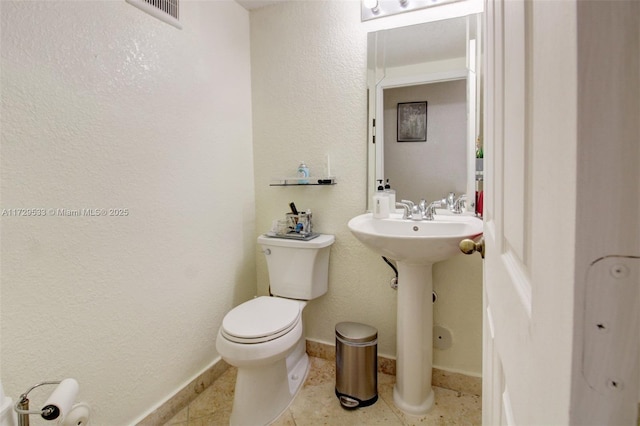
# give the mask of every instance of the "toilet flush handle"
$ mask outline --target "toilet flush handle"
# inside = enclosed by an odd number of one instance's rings
[[[270,255],[271,254],[271,250],[268,248],[264,250],[263,249],[263,253],[266,255]]]

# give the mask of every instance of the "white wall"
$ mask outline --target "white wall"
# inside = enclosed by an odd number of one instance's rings
[[[2,209],[35,208],[47,211],[46,217],[13,216],[5,210],[1,220],[2,278],[1,297],[1,378],[6,394],[14,398],[38,381],[75,377],[81,385],[80,398],[93,406],[93,424],[121,426],[140,418],[217,359],[214,337],[226,311],[255,293],[255,216],[251,129],[249,30],[248,12],[232,1],[184,2],[181,9],[182,32],[121,1],[65,2],[1,2],[2,175]],[[128,208],[128,216],[74,217],[53,216],[50,209]],[[46,399],[47,390],[32,396],[34,406]],[[42,424],[32,416],[32,424]]]
[[[341,321],[358,321],[377,327],[379,334],[378,353],[388,356],[396,356],[396,293],[388,284],[394,273],[380,258],[357,241],[347,229],[348,220],[366,210],[367,130],[366,54],[367,38],[365,25],[360,23],[359,1],[295,1],[261,8],[251,12],[251,45],[255,179],[256,191],[257,232],[264,232],[270,228],[272,220],[283,217],[291,200],[301,209],[312,208],[317,231],[337,235],[331,251],[329,292],[311,303],[305,309],[306,336],[313,340],[334,344],[334,325]],[[434,265],[435,289],[441,297],[435,307],[435,323],[451,329],[454,345],[450,350],[434,352],[434,364],[441,368],[479,375],[481,371],[481,323],[482,277],[480,256],[466,257],[461,255],[449,261]],[[293,175],[300,160],[305,160],[313,176],[323,172],[326,154],[330,154],[332,173],[337,176],[338,184],[330,187],[269,187],[270,177]],[[258,289],[263,295],[268,293],[268,275],[263,255],[257,253]]]

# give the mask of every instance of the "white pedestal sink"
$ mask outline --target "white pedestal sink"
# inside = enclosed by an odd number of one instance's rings
[[[400,214],[393,214],[387,219],[374,219],[370,212],[353,218],[348,222],[348,227],[357,239],[377,253],[396,261],[398,270],[396,383],[394,389],[394,404],[407,414],[420,415],[426,414],[433,404],[434,398],[431,385],[432,373],[432,340],[433,318],[432,293],[433,289],[432,272],[433,263],[445,260],[456,254],[460,253],[459,246],[460,241],[466,238],[474,238],[482,233],[483,227],[482,221],[474,216],[458,215],[436,215],[434,221],[417,221],[402,219]]]

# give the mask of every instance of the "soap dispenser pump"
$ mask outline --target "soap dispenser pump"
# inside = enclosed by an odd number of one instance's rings
[[[386,179],[386,183],[384,187],[384,191],[386,194],[388,198],[389,204],[389,211],[394,214],[396,207],[396,191],[392,189],[391,189],[389,181],[389,179]]]

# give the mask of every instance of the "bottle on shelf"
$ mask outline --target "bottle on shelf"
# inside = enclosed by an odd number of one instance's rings
[[[300,179],[299,178],[298,183],[303,184],[308,184],[309,182],[308,177],[310,176],[309,172],[309,168],[306,165],[304,161],[301,161],[299,166],[298,167],[297,172],[297,176],[301,178],[308,178],[306,179]]]

